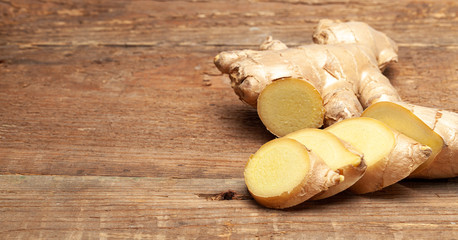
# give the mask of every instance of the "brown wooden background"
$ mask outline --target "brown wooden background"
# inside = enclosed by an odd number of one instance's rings
[[[214,55],[223,50],[254,48],[270,34],[291,46],[310,43],[313,26],[322,18],[364,21],[386,33],[399,43],[400,61],[385,72],[405,100],[422,105],[458,111],[458,5],[457,1],[414,0],[384,1],[346,0],[224,1],[34,0],[0,0],[0,239],[351,239],[458,239],[458,178],[439,180],[406,180],[378,192],[361,196],[345,193],[326,200],[305,203],[295,208],[283,211],[266,209],[257,205],[248,194],[243,181],[243,167],[248,157],[273,136],[264,129],[254,110],[240,102],[230,88],[227,77],[219,74],[212,62]]]

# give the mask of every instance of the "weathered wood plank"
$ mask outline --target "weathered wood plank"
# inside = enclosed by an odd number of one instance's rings
[[[17,1],[0,4],[3,13],[0,24],[0,45],[39,46],[83,45],[138,46],[194,46],[199,45],[252,46],[271,34],[290,44],[295,45],[311,42],[309,31],[313,28],[318,20],[324,17],[345,20],[357,19],[368,23],[390,35],[393,39],[402,45],[437,45],[441,46],[450,45],[457,46],[458,28],[456,13],[458,9],[454,1],[409,1],[405,0],[394,3],[383,1],[292,1],[288,2],[210,1],[58,1],[37,2],[33,1]]]
[[[274,137],[263,128],[254,110],[240,102],[232,91],[226,76],[221,76],[213,65],[212,58],[220,51],[256,47],[269,34],[293,46],[311,42],[312,27],[322,18],[365,21],[392,37],[400,46],[400,62],[388,68],[386,74],[406,101],[426,106],[442,108],[458,112],[458,82],[457,78],[458,54],[458,4],[454,1],[418,0],[383,1],[330,0],[239,1],[125,1],[2,0],[0,8],[0,239],[236,239],[456,239],[458,230],[457,179],[429,181],[405,180],[379,192],[361,196],[344,193],[327,200],[306,203],[293,209],[278,211],[261,208],[250,197],[243,183],[243,167],[247,159],[260,145]],[[228,189],[235,191],[237,200],[221,201],[210,200]]]
[[[178,237],[207,239],[274,238],[342,239],[346,238],[359,239],[407,239],[418,238],[453,239],[458,237],[458,197],[456,193],[458,189],[457,179],[434,181],[405,181],[376,193],[360,196],[344,193],[330,199],[306,203],[288,211],[273,211],[258,206],[249,198],[242,179],[185,179],[151,178],[86,177],[43,176],[0,176],[0,235],[2,239],[16,238],[53,239],[72,238],[83,239],[106,238],[177,239]],[[211,200],[211,197],[229,189],[233,190],[241,200],[221,201]]]
[[[188,62],[191,56],[185,57],[184,53],[172,55],[166,59],[142,60],[146,55],[135,56],[133,61],[128,59],[130,50],[122,49],[123,54],[107,63],[95,63],[105,53],[89,48],[93,55],[88,56],[83,52],[73,55],[67,64],[63,55],[58,57],[60,64],[47,64],[48,60],[35,58],[48,58],[47,51],[24,58],[20,57],[5,61],[3,65],[5,72],[0,91],[1,126],[3,164],[0,168],[2,173],[85,175],[163,176],[188,177],[233,177],[232,167],[240,170],[251,151],[273,137],[262,128],[254,110],[242,105],[224,82],[204,86],[201,71],[194,68],[212,61],[210,56],[195,58],[195,63]],[[242,141],[247,147],[236,151]],[[148,59],[156,53],[152,52]]]
[[[0,65],[2,76],[0,83],[0,132],[1,140],[0,173],[7,174],[96,175],[129,176],[153,176],[225,178],[240,177],[247,158],[261,145],[273,137],[263,127],[254,110],[240,102],[230,88],[227,77],[219,75],[211,60],[220,48],[209,47],[194,51],[184,47],[171,49],[91,47],[60,47],[62,48],[10,49]],[[458,84],[455,68],[458,64],[458,50],[439,47],[402,47],[400,51],[400,62],[388,69],[387,74],[406,101],[422,105],[457,111]]]

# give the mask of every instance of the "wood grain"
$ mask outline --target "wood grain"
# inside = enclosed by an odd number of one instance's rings
[[[136,238],[140,239],[213,238],[233,239],[248,238],[254,239],[275,238],[345,239],[423,239],[433,235],[435,239],[453,239],[458,229],[456,190],[457,179],[426,181],[406,181],[375,193],[359,196],[344,193],[329,199],[305,203],[288,211],[270,210],[256,205],[243,186],[243,179],[192,179],[112,177],[82,176],[0,176],[0,203],[2,207],[1,222],[5,223],[1,233],[4,239],[12,237],[71,239],[107,238],[112,239]],[[229,189],[235,191],[239,196],[243,196],[242,200],[212,200],[213,197]]]
[[[28,0],[6,1],[0,2],[0,239],[287,239],[458,239],[457,179],[429,181],[417,180],[403,181],[377,193],[360,196],[344,193],[327,200],[307,203],[286,211],[275,211],[259,207],[250,197],[243,182],[243,167],[248,157],[273,136],[264,129],[254,110],[240,102],[232,91],[227,77],[219,74],[212,61],[214,56],[221,51],[236,49],[255,48],[269,34],[291,46],[310,43],[313,27],[320,18],[364,21],[385,32],[399,44],[399,63],[389,67],[385,72],[405,100],[414,103],[458,112],[458,22],[456,1],[361,1],[136,1],[98,1]],[[234,190],[237,198],[231,201],[217,201],[218,194]]]

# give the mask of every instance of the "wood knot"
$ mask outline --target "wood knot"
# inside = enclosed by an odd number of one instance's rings
[[[235,191],[229,190],[225,192],[221,192],[221,193],[216,195],[214,200],[233,200],[236,196],[237,195]]]
[[[240,194],[232,190],[229,190],[215,194],[198,194],[199,197],[204,197],[208,199],[209,200],[214,200],[218,201],[223,200],[243,200],[252,199],[251,196],[248,196]]]

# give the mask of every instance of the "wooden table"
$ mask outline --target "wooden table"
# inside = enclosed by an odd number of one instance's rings
[[[228,77],[220,75],[213,63],[213,58],[219,51],[254,48],[270,34],[291,46],[311,43],[312,27],[322,18],[364,21],[392,37],[399,45],[399,63],[389,67],[385,73],[407,102],[458,112],[458,5],[457,1],[411,0],[387,1],[383,0],[239,1],[186,1],[72,0],[1,0],[0,8],[0,239],[326,239],[458,239],[458,178],[438,180],[406,180],[373,194],[359,195],[343,193],[326,200],[311,202],[283,211],[266,209],[256,204],[247,192],[243,179],[243,169],[248,157],[273,136],[264,129],[255,110],[240,102],[230,87]]]

